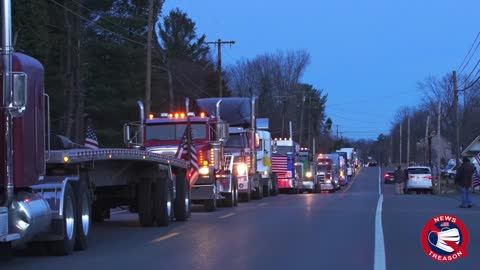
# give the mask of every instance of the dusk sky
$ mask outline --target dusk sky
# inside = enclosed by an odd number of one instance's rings
[[[459,66],[478,32],[478,13],[480,1],[469,0],[463,1],[428,0],[413,1],[357,0],[316,1],[310,0],[285,1],[273,0],[245,0],[241,1],[211,0],[167,0],[164,9],[164,15],[176,6],[186,12],[197,24],[197,33],[205,33],[209,41],[218,39],[235,40],[237,44],[223,48],[223,61],[225,65],[233,64],[241,58],[252,58],[259,54],[281,50],[305,49],[311,54],[311,62],[301,80],[325,91],[328,95],[327,112],[344,136],[352,138],[375,138],[381,133],[388,133],[394,114],[398,108],[405,105],[414,106],[420,103],[422,95],[417,89],[417,82],[430,75],[440,76],[455,69]]]

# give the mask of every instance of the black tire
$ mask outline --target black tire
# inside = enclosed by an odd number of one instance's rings
[[[92,209],[92,220],[95,222],[100,223],[104,221],[105,219],[105,208],[100,206],[100,205],[93,204]]]
[[[212,198],[214,199],[205,200],[204,203],[204,207],[207,212],[213,212],[217,210],[217,202],[216,198]]]
[[[236,201],[235,203],[236,197],[236,189],[235,182],[235,178],[232,174],[231,182],[232,186],[231,192],[226,193],[222,193],[225,198],[223,202],[223,206],[228,207],[235,207],[236,205]]]
[[[168,226],[173,216],[173,210],[172,208],[173,204],[172,197],[172,193],[170,181],[168,178],[158,178],[153,185],[153,210],[155,222],[156,226]]]
[[[176,221],[187,221],[191,211],[190,188],[189,183],[184,172],[177,174],[176,181],[176,196],[174,202],[174,215]]]
[[[77,212],[76,219],[77,227],[77,231],[75,245],[75,250],[84,250],[88,248],[88,241],[91,229],[92,213],[92,201],[91,194],[89,190],[88,185],[86,181],[80,181],[77,186],[76,194]]]
[[[278,181],[277,175],[274,172],[271,177],[272,185],[271,197],[272,196],[277,196],[279,194]]]
[[[0,261],[2,261],[2,263],[8,262],[12,260],[14,254],[12,244],[11,242],[0,242]]]
[[[154,217],[152,184],[151,180],[147,178],[141,178],[138,186],[137,201],[138,199],[139,220],[140,224],[145,227],[153,226],[155,221]]]
[[[265,179],[266,183],[263,187],[263,197],[270,197],[270,183],[272,187],[274,185],[272,184],[271,183],[271,179]]]
[[[61,221],[61,226],[64,233],[62,240],[53,241],[48,243],[49,248],[49,252],[53,255],[59,256],[63,256],[71,254],[74,250],[77,231],[77,221],[76,217],[77,211],[76,198],[73,186],[69,183],[67,183],[64,192],[63,209],[63,213]]]

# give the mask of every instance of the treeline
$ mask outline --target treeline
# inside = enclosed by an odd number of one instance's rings
[[[91,118],[96,130],[102,147],[122,145],[121,130],[124,123],[138,119],[137,100],[145,100],[146,70],[146,52],[148,16],[148,1],[122,0],[97,1],[91,0],[18,0],[13,2],[14,36],[16,50],[31,55],[43,63],[45,70],[45,88],[51,99],[52,129],[55,133],[63,134],[77,142],[84,142],[85,119]],[[152,46],[152,112],[158,112],[181,107],[185,97],[195,98],[214,96],[217,92],[218,82],[209,47],[205,43],[205,36],[197,35],[195,23],[183,11],[175,10],[160,17],[163,1],[155,0],[153,11],[156,24]]]
[[[410,162],[425,164],[436,164],[437,158],[445,165],[449,158],[455,158],[455,144],[456,140],[454,94],[453,77],[452,73],[448,73],[441,77],[428,77],[418,83],[418,89],[422,94],[422,104],[415,107],[403,107],[398,110],[392,122],[392,126],[389,134],[381,134],[371,148],[370,154],[377,158],[381,158],[383,162],[403,163]],[[480,85],[475,79],[468,76],[460,76],[458,80],[459,97],[458,108],[460,154],[480,133]],[[402,137],[401,141],[402,160],[400,160],[400,129],[402,129]],[[410,144],[408,144],[408,124],[410,120]],[[439,142],[437,135],[439,131],[442,138]],[[409,158],[407,161],[407,153],[409,153]],[[435,155],[438,151],[439,156]]]
[[[45,88],[51,99],[52,131],[66,136],[79,143],[84,141],[86,119],[91,119],[102,147],[122,145],[122,124],[139,119],[136,100],[145,100],[147,35],[149,8],[149,0],[106,0],[102,1],[88,0],[15,0],[13,6],[15,48],[40,60],[45,67]],[[306,51],[290,51],[261,55],[249,60],[243,60],[223,71],[223,96],[248,96],[255,95],[259,97],[261,117],[270,117],[273,136],[288,137],[288,122],[293,121],[294,138],[301,141],[305,147],[315,137],[319,146],[329,137],[325,122],[325,104],[328,96],[322,91],[300,80],[311,58]],[[213,57],[205,35],[199,33],[195,23],[184,11],[178,9],[162,13],[163,0],[154,0],[152,10],[155,20],[152,47],[151,111],[156,113],[184,109],[184,98],[218,97],[218,80],[216,62]]]

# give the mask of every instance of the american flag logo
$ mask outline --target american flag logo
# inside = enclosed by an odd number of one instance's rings
[[[90,123],[88,123],[87,126],[86,134],[85,139],[84,146],[91,149],[98,149],[99,147],[99,145],[97,137]]]
[[[187,175],[190,181],[190,186],[193,186],[197,180],[199,175],[199,168],[197,154],[195,146],[193,142],[191,125],[188,123],[186,127],[180,144],[175,155],[176,158],[181,159],[187,160],[190,164],[190,168]]]
[[[439,225],[442,227],[449,227],[450,225],[450,223],[448,222],[444,222]]]

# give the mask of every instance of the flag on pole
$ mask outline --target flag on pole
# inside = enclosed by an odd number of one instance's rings
[[[90,122],[91,121],[88,121],[84,145],[85,146],[88,148],[93,149],[98,149],[99,147],[99,145],[97,137]]]
[[[472,185],[474,188],[478,186],[480,186],[480,175],[478,171],[478,170],[475,169],[475,171],[472,178]],[[480,165],[480,154],[478,154],[475,158],[478,164]]]
[[[190,186],[193,186],[197,180],[199,175],[199,168],[197,154],[192,135],[192,131],[189,119],[183,135],[179,146],[175,155],[176,158],[183,159],[189,161],[190,167],[187,176],[190,182]]]

